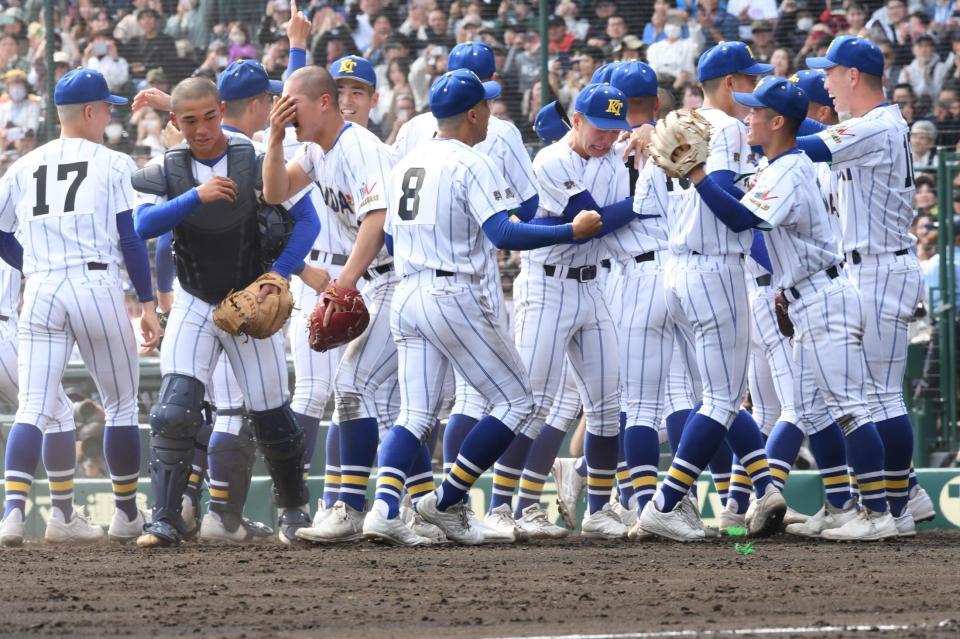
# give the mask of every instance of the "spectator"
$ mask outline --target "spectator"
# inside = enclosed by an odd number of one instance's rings
[[[327,32],[315,39],[312,49],[312,57],[315,65],[327,66],[337,59],[347,55],[360,55],[350,34],[343,28],[337,28]]]
[[[612,52],[614,48],[621,44],[627,33],[627,25],[625,19],[619,15],[612,15],[607,19],[606,36],[606,43],[603,49],[608,53]]]
[[[816,23],[816,18],[812,7],[807,0],[785,0],[782,6],[782,14],[776,23],[774,30],[774,41],[776,46],[800,52],[804,55],[812,55],[823,35],[815,36],[813,30]]]
[[[917,96],[926,96],[931,98],[939,92],[948,71],[948,65],[940,60],[934,53],[934,42],[931,36],[925,34],[918,37],[912,47],[914,59],[910,64],[901,71],[899,83],[909,83]]]
[[[773,30],[772,23],[766,20],[755,20],[752,24],[752,44],[751,48],[756,59],[763,63],[768,63],[773,55],[775,48],[773,38]]]
[[[878,47],[881,51],[884,57],[884,69],[883,82],[888,94],[892,94],[894,88],[899,82],[899,78],[903,67],[896,60],[896,55],[892,44],[885,41],[878,42]]]
[[[208,45],[209,29],[205,11],[198,9],[198,0],[179,0],[176,14],[169,17],[164,28],[164,32],[173,38],[181,55],[193,57],[196,52],[204,51]]]
[[[150,0],[131,0],[132,11],[123,17],[118,21],[114,30],[114,34],[118,41],[125,45],[129,44],[136,38],[143,36],[143,29],[139,22],[139,12],[149,8],[153,9],[152,4]]]
[[[698,51],[697,45],[692,38],[681,38],[682,27],[674,21],[669,21],[665,27],[666,39],[655,43],[649,47],[647,54],[648,62],[661,79],[665,76],[670,76],[673,80],[673,87],[677,89],[692,81],[695,76],[695,68]]]
[[[137,21],[144,35],[133,39],[124,57],[128,60],[130,73],[134,77],[143,78],[147,70],[154,68],[163,68],[167,75],[177,81],[181,80],[188,74],[188,70],[184,68],[184,63],[179,59],[174,41],[170,36],[159,31],[159,13],[152,9],[144,9],[138,12]]]
[[[385,54],[383,48],[393,32],[392,22],[389,16],[385,13],[381,13],[373,18],[371,40],[370,46],[363,52],[363,56],[370,61],[372,65],[376,66],[382,64],[385,58]]]
[[[684,90],[682,102],[682,108],[689,109],[697,109],[702,107],[703,103],[703,94],[701,88],[695,85],[688,85]]]
[[[574,42],[573,34],[568,33],[565,20],[557,15],[550,18],[548,25],[548,50],[550,54],[565,54],[569,52]]]
[[[956,0],[935,0],[931,14],[932,18],[932,22],[930,26],[931,31],[935,33],[942,33],[946,31],[948,22],[954,17],[954,13],[957,7]]]
[[[690,37],[701,44],[703,50],[713,47],[721,41],[730,41],[738,39],[738,22],[736,18],[725,11],[718,10],[718,0],[699,0],[695,17],[696,21],[695,27],[690,30]]]
[[[133,151],[133,143],[125,129],[123,121],[115,117],[110,122],[105,129],[105,145],[114,150],[126,154],[131,154]]]
[[[401,95],[411,95],[411,90],[408,83],[409,66],[405,60],[395,59],[388,63],[386,71],[386,80],[379,84],[385,88],[379,90],[380,98],[375,108],[376,115],[381,123],[384,130],[391,130],[393,126],[393,120],[395,116],[394,99]]]
[[[408,80],[412,91],[417,111],[417,113],[428,107],[429,89],[435,79],[446,71],[446,66],[448,51],[445,47],[435,45],[426,48],[421,56],[411,64]]]
[[[280,38],[286,35],[285,26],[290,19],[289,0],[269,0],[266,5],[265,14],[261,21],[257,37],[261,46],[266,46],[275,42]],[[224,15],[221,9],[221,19],[229,21],[230,17]],[[233,16],[234,21],[245,22],[238,16]],[[306,0],[302,0],[305,5]],[[318,30],[321,34],[323,31]]]
[[[385,141],[389,146],[395,142],[398,131],[403,125],[416,115],[416,107],[412,94],[399,93],[394,95],[394,102],[389,115],[387,119],[393,122],[390,134]]]
[[[194,71],[193,75],[210,75],[215,79],[218,73],[228,66],[228,56],[229,50],[228,45],[221,41],[217,40],[213,40],[208,47],[206,58],[200,66]]]
[[[162,140],[163,121],[159,114],[151,109],[144,109],[144,114],[139,121],[137,131],[137,145],[150,147],[152,156],[161,153],[166,149]]]
[[[398,27],[397,31],[405,36],[414,38],[418,40],[427,41],[427,12],[425,0],[413,0],[410,5],[406,18],[402,24]],[[508,7],[508,3],[501,3],[501,9]]]
[[[607,37],[606,32],[608,25],[609,18],[617,13],[617,6],[613,0],[598,0],[594,5],[594,13],[588,20],[590,25],[587,36],[587,44],[603,48],[607,43]]]
[[[22,71],[26,73],[30,71],[31,67],[29,60],[19,55],[19,51],[17,39],[13,35],[4,34],[0,36],[0,74],[4,74],[14,69]]]
[[[907,8],[904,0],[887,0],[883,11],[878,10],[867,24],[867,28],[871,30],[872,39],[876,41],[884,39],[891,43],[893,47],[896,61],[901,64],[908,62],[910,54],[909,23],[907,19]]]
[[[24,138],[29,133],[35,133],[39,126],[42,104],[39,98],[29,93],[26,73],[18,69],[14,69],[6,72],[3,77],[5,88],[4,100],[0,105],[0,140],[4,149],[9,148],[11,144]]]
[[[122,93],[129,79],[129,72],[127,60],[119,55],[115,38],[111,31],[103,31],[96,34],[84,50],[82,64],[87,67],[102,72],[112,93]]]
[[[774,67],[773,75],[786,78],[791,77],[795,71],[793,64],[794,57],[792,52],[787,49],[781,48],[777,48],[771,55],[769,61]]]
[[[267,72],[270,79],[280,80],[285,72],[289,62],[290,46],[290,42],[287,36],[283,35],[267,47],[267,50],[263,57],[262,62]]]
[[[256,49],[250,42],[248,31],[242,23],[235,22],[230,25],[229,34],[228,64],[239,59],[251,59],[256,60],[258,57]]]
[[[926,217],[931,219],[937,215],[937,198],[935,177],[926,173],[918,173],[915,182],[915,186],[914,207],[918,217]],[[918,231],[924,228],[924,224],[918,224]]]
[[[147,88],[153,88],[166,93],[170,93],[171,89],[171,85],[164,72],[161,68],[149,70],[146,75],[146,82]]]
[[[541,44],[540,37],[537,31],[532,30],[525,33],[519,43],[508,52],[505,73],[515,76],[517,80],[518,89],[522,94],[526,94],[538,80],[540,75],[539,57]]]
[[[383,0],[360,0],[359,5],[359,11],[356,15],[355,20],[355,26],[351,34],[352,35],[357,49],[361,51],[366,51],[370,47],[373,40],[373,22],[375,17],[382,11],[383,5]]]
[[[437,8],[431,11],[428,15],[428,27],[426,40],[428,44],[452,48],[455,43],[449,32],[447,17],[442,9]]]
[[[960,30],[951,34],[950,40],[951,52],[946,56],[945,64],[947,68],[945,74],[945,80],[951,80],[960,83]]]
[[[934,309],[938,308],[940,304],[940,259],[931,259],[931,264],[925,268],[925,284],[929,292],[930,307]],[[957,289],[955,293],[955,299],[960,291],[960,216],[953,216],[953,222],[954,240],[952,249],[953,251],[953,260],[955,272],[954,276]],[[946,232],[944,229],[938,232]],[[945,211],[945,215],[950,214]]]
[[[866,28],[867,12],[863,5],[859,4],[851,4],[847,9],[845,17],[847,25],[845,29],[836,35],[846,35],[861,36]]]
[[[586,20],[578,18],[579,9],[576,3],[570,0],[560,0],[554,13],[558,16],[563,17],[566,23],[568,31],[573,35],[575,40],[580,41],[585,41],[591,24]]]
[[[643,48],[643,41],[635,35],[627,34],[618,46],[614,47],[613,56],[614,60],[628,61],[641,59],[641,55]]]
[[[934,119],[938,132],[937,144],[942,146],[955,147],[960,138],[960,97],[957,90],[951,88],[942,90],[938,95],[934,107]]]
[[[937,128],[933,123],[927,120],[917,120],[910,128],[910,142],[913,165],[916,171],[935,170],[937,153],[936,145],[937,135]]]
[[[490,110],[491,116],[505,121],[512,122],[512,121],[507,104],[501,99],[496,99],[490,103]]]

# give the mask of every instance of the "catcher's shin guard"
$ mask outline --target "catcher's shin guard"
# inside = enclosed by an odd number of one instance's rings
[[[255,460],[255,446],[249,426],[245,424],[238,433],[238,439],[225,444],[218,442],[208,448],[210,463],[218,468],[218,479],[227,483],[225,500],[222,494],[225,490],[220,486],[210,486],[211,501],[210,509],[220,515],[224,528],[233,533],[242,523],[243,511],[250,485],[252,470]]]
[[[307,504],[309,498],[303,474],[305,460],[306,440],[302,429],[296,420],[288,402],[281,407],[265,411],[251,411],[250,416],[254,436],[265,459],[274,484],[274,494],[278,508],[300,508]]]
[[[150,415],[151,436],[150,445],[151,460],[150,465],[151,482],[154,500],[152,521],[165,521],[177,528],[181,533],[185,532],[186,526],[180,514],[182,496],[187,484],[192,467],[195,439],[203,424],[203,410],[204,386],[197,378],[176,374],[170,374],[163,377],[158,403],[151,408]]]

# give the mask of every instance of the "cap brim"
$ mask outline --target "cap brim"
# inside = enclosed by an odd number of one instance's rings
[[[488,81],[483,83],[484,91],[484,98],[488,100],[495,99],[501,95],[501,86],[498,82],[494,81]]]
[[[128,104],[128,99],[119,96],[113,95],[109,95],[108,97],[102,100],[111,104],[122,105]]]
[[[269,80],[267,92],[271,94],[278,95],[283,94],[283,82],[275,80]]]
[[[839,64],[825,57],[812,57],[805,59],[807,66],[812,69],[828,69],[838,65]]]
[[[759,63],[754,63],[754,64],[740,71],[740,73],[748,75],[761,75],[769,73],[774,70],[774,66],[769,64]]]
[[[739,104],[753,108],[767,108],[767,105],[763,104],[753,93],[735,92],[733,94],[734,100]]]
[[[587,121],[597,129],[606,130],[632,130],[629,124],[624,120],[609,118],[604,118],[583,114]]]

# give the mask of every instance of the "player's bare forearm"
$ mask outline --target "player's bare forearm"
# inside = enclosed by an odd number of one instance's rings
[[[353,249],[338,279],[338,283],[344,287],[355,289],[358,281],[382,249],[384,241],[384,233],[385,209],[380,209],[367,214],[359,228],[357,239]]]
[[[290,191],[290,182],[283,150],[283,135],[276,135],[272,129],[263,163],[263,199],[270,204],[280,204],[287,198]]]

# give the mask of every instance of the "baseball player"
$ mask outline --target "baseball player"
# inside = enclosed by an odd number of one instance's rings
[[[122,257],[143,307],[141,326],[146,348],[157,345],[161,332],[155,310],[146,245],[134,233],[131,214],[133,200],[129,179],[135,167],[131,159],[101,145],[104,129],[110,118],[111,104],[126,104],[126,100],[111,94],[100,72],[79,68],[66,74],[57,84],[54,97],[61,125],[61,137],[29,153],[14,164],[0,183],[0,232],[11,233],[18,229],[23,245],[23,274],[28,277],[17,335],[22,356],[19,363],[19,411],[8,443],[7,477],[20,477],[7,486],[25,494],[40,454],[41,428],[67,428],[46,416],[62,416],[64,396],[59,384],[75,343],[97,386],[106,416],[104,450],[113,483],[116,511],[108,535],[124,541],[137,537],[145,521],[135,504],[139,466],[137,345],[125,309],[119,272]],[[57,436],[64,441],[45,459],[54,492],[54,507],[46,536],[63,540],[89,541],[103,534],[72,512],[72,478],[75,461],[73,430]],[[23,518],[23,502],[8,500],[4,518]],[[18,459],[10,459],[10,445]]]
[[[645,532],[681,541],[704,540],[704,529],[694,525],[676,507],[725,439],[749,472],[757,497],[757,512],[749,528],[753,535],[769,534],[778,526],[787,507],[779,490],[772,485],[761,433],[748,412],[739,410],[746,383],[750,326],[742,311],[749,308],[743,261],[753,242],[752,232],[734,233],[714,217],[694,188],[684,188],[679,219],[671,231],[670,248],[674,254],[672,268],[666,275],[665,288],[669,312],[686,340],[694,346],[703,392],[702,405],[685,425],[679,446],[665,481],[640,515],[640,525]],[[707,173],[717,173],[716,180],[732,190],[740,177],[753,172],[744,124],[738,119],[746,110],[731,99],[734,90],[751,90],[756,76],[769,72],[773,67],[756,62],[746,44],[728,41],[705,51],[698,63],[698,77],[704,89],[704,107],[695,112],[709,123],[711,130]]]
[[[466,436],[456,462],[441,486],[421,499],[415,508],[426,520],[440,527],[449,539],[460,543],[481,544],[484,535],[470,524],[463,499],[481,473],[492,464],[529,420],[534,406],[523,367],[500,322],[498,310],[503,298],[489,299],[483,284],[493,258],[490,244],[504,249],[519,250],[587,237],[599,231],[599,216],[594,212],[582,212],[573,223],[543,228],[509,221],[508,211],[517,205],[489,157],[470,148],[487,137],[488,101],[500,93],[496,82],[483,83],[472,71],[460,69],[444,74],[430,89],[430,106],[438,124],[437,135],[412,150],[392,171],[388,190],[388,245],[395,239],[398,270],[402,278],[393,302],[390,324],[398,345],[402,404],[399,422],[384,439],[380,452],[376,500],[364,524],[364,535],[399,545],[418,545],[424,542],[399,521],[399,499],[406,471],[427,433],[433,426],[449,364],[494,407]]]
[[[853,118],[813,136],[802,138],[798,144],[815,161],[828,161],[839,176],[838,207],[842,231],[841,248],[846,257],[846,270],[861,296],[865,318],[864,350],[866,361],[869,406],[884,446],[884,480],[891,511],[902,533],[914,526],[907,507],[910,494],[910,468],[913,446],[913,433],[902,395],[907,346],[907,324],[911,321],[922,290],[920,265],[914,253],[915,239],[910,233],[913,209],[914,178],[907,126],[897,106],[885,103],[882,83],[883,57],[878,47],[865,39],[844,35],[833,40],[825,57],[807,59],[808,67],[826,70],[826,87],[835,100],[837,110],[850,113]],[[851,524],[850,533],[858,537],[864,524]],[[861,498],[866,494],[860,484]]]
[[[280,511],[279,540],[288,544],[295,536],[296,529],[310,524],[306,509],[307,494],[303,474],[305,444],[303,431],[290,410],[282,333],[261,340],[231,335],[212,324],[213,309],[232,289],[242,289],[265,271],[260,256],[258,164],[262,157],[246,137],[221,130],[223,107],[216,86],[200,77],[181,81],[171,96],[173,120],[188,142],[155,159],[134,177],[140,195],[136,215],[137,232],[143,237],[154,237],[173,230],[178,279],[183,290],[175,298],[160,362],[164,377],[158,404],[151,410],[152,444],[151,476],[154,493],[154,517],[137,544],[146,547],[178,544],[185,529],[179,510],[182,492],[189,476],[189,458],[201,423],[199,412],[218,357],[225,351],[242,389],[254,432],[273,479],[276,502]],[[320,227],[310,198],[301,194],[283,204],[294,221],[293,233],[271,270],[287,278],[301,264]],[[210,242],[210,233],[216,233],[216,242]]]
[[[818,189],[803,188],[817,180],[813,162],[796,147],[796,133],[808,110],[808,99],[801,89],[785,79],[769,77],[760,82],[753,93],[734,93],[735,101],[751,108],[749,142],[762,146],[770,164],[758,173],[756,185],[738,202],[698,166],[688,174],[712,212],[735,232],[754,227],[767,229],[773,272],[789,308],[789,318],[796,327],[794,356],[797,397],[805,430],[812,433],[823,420],[818,416],[827,411],[846,433],[848,455],[862,489],[862,508],[858,514],[852,505],[844,511],[832,513],[828,505],[818,513],[833,521],[834,527],[825,526],[820,535],[827,540],[877,540],[898,536],[898,529],[886,503],[883,479],[883,445],[865,402],[866,385],[863,341],[865,321],[858,293],[840,268],[842,260],[830,231],[829,213]],[[803,392],[808,388],[816,388],[820,393]]]
[[[352,246],[336,282],[341,288],[356,289],[361,278],[367,280],[364,290],[371,316],[370,325],[362,336],[348,345],[335,375],[335,395],[339,426],[341,474],[339,496],[332,513],[316,526],[300,534],[303,539],[319,542],[347,541],[361,539],[367,481],[375,460],[379,433],[376,402],[377,390],[397,372],[396,349],[391,336],[386,311],[397,281],[392,260],[383,247],[384,185],[393,160],[388,148],[366,129],[344,121],[338,106],[338,87],[328,71],[319,67],[306,67],[293,72],[285,84],[284,95],[271,113],[271,130],[264,168],[264,194],[268,202],[280,200],[317,180],[328,205]],[[293,123],[299,140],[306,143],[297,159],[284,163],[282,133],[288,123]],[[328,313],[336,312],[338,305],[331,305]]]

